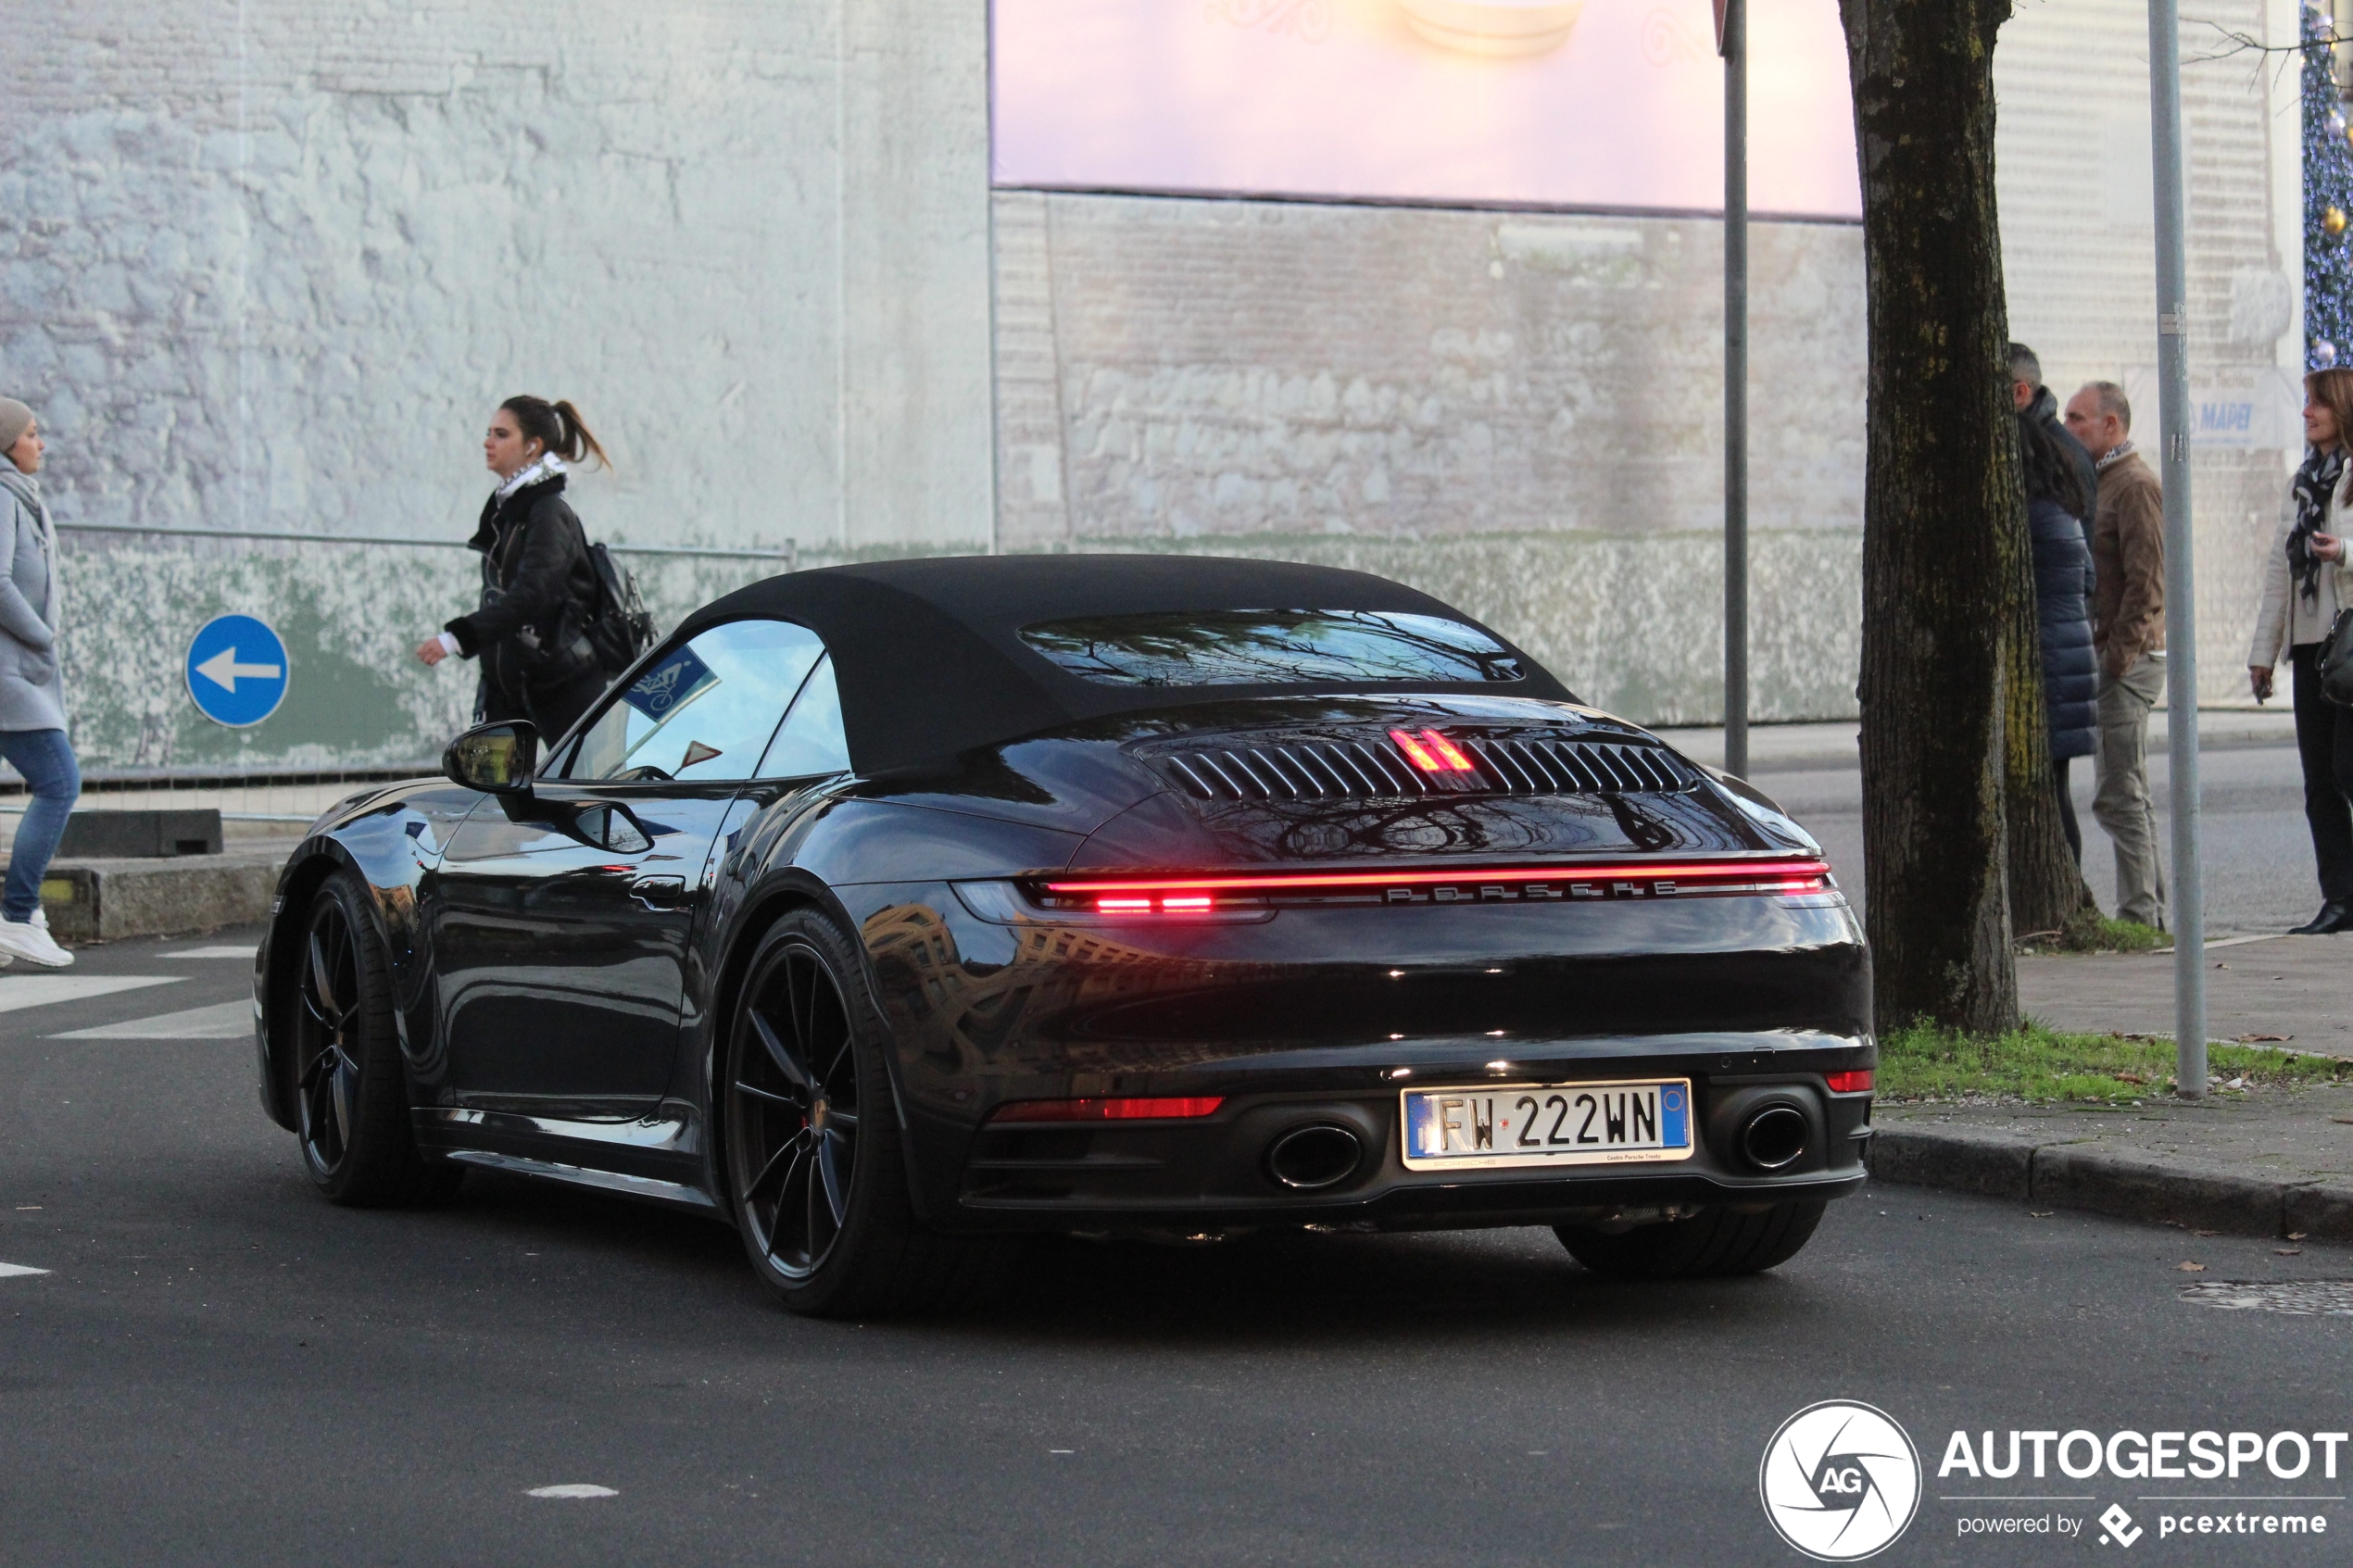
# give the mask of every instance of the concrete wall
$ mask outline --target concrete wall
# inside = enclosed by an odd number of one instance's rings
[[[645,543],[812,545],[822,550],[984,547],[991,528],[986,41],[983,9],[899,0],[573,0],[553,6],[199,0],[177,6],[90,0],[10,14],[0,44],[0,384],[36,404],[53,444],[47,487],[60,521],[463,538],[486,492],[476,443],[496,399],[518,390],[574,398],[614,451],[616,475],[584,479],[577,500],[596,533]],[[461,558],[343,549],[154,564],[145,545],[77,543],[69,577],[81,739],[99,762],[430,751],[470,701],[471,676],[403,662],[418,634],[472,602]],[[293,709],[243,736],[220,733],[188,710],[173,662],[204,606],[254,597],[280,603],[296,644],[297,698],[343,721],[323,729]],[[130,667],[172,671],[160,687],[117,679]]]
[[[1711,222],[988,192],[986,7],[900,0],[574,0],[523,9],[468,0],[196,0],[173,7],[86,0],[13,13],[0,31],[0,386],[35,401],[55,441],[49,487],[61,520],[459,539],[485,493],[474,442],[491,404],[518,389],[574,397],[610,442],[619,470],[581,480],[576,499],[601,537],[799,550],[803,564],[910,550],[1101,548],[1243,551],[1367,565],[1457,599],[1530,645],[1587,696],[1649,721],[1706,720],[1719,709],[1720,233]],[[474,593],[457,552],[91,541],[71,545],[68,661],[79,741],[97,765],[401,758],[432,751],[471,704],[469,673],[419,670],[406,649]],[[2143,13],[2136,0],[2022,6],[1997,50],[2002,196],[2012,320],[2061,388],[2152,360]],[[1853,710],[1865,339],[1858,232],[1849,226],[1761,224],[1753,238],[1756,713],[1795,719]],[[2296,364],[2295,87],[2245,56],[2190,66],[2193,359],[2201,386],[2229,390]],[[2259,555],[2285,476],[2284,438],[2196,455],[2207,696],[2234,691]],[[296,695],[258,731],[222,733],[193,714],[177,671],[188,633],[224,608],[271,615],[295,643]],[[749,562],[669,565],[648,574],[668,614],[768,568]],[[2292,39],[2293,0],[2216,0],[2212,22]],[[2214,33],[2190,24],[2188,54],[2214,54]]]
[[[1009,193],[998,196],[1000,536],[1007,548],[1171,548],[1291,556],[1371,565],[1458,602],[1520,639],[1588,698],[1651,720],[1699,720],[1721,711],[1722,230],[1718,222]],[[1763,224],[1752,239],[1752,524],[1756,530],[1757,712],[1788,719],[1851,709],[1859,602],[1855,542],[1861,521],[1864,340],[1859,230],[1844,225]]]

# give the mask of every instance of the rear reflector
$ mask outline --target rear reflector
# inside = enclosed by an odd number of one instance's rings
[[[1223,1097],[1185,1097],[1181,1098],[1088,1098],[1011,1102],[999,1108],[988,1119],[993,1123],[1063,1123],[1157,1119],[1186,1119],[1210,1116],[1219,1109]]]
[[[1874,1076],[1872,1070],[1832,1073],[1826,1075],[1826,1084],[1831,1092],[1843,1094],[1872,1091]]]

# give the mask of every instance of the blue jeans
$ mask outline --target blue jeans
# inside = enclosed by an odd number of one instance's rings
[[[0,731],[0,756],[26,779],[31,794],[15,835],[4,892],[0,892],[0,918],[18,922],[29,922],[40,907],[40,884],[61,839],[69,814],[82,788],[78,764],[64,731]]]

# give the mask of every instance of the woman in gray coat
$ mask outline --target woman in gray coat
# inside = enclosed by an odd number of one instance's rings
[[[19,958],[45,967],[65,968],[74,960],[51,938],[40,902],[40,886],[80,790],[78,764],[68,741],[57,641],[58,596],[55,567],[55,534],[37,480],[44,447],[32,411],[19,401],[0,397],[0,755],[25,779],[31,793],[17,831],[0,902],[0,961]]]

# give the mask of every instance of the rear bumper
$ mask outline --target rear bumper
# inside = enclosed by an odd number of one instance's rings
[[[1503,1224],[1688,1203],[1766,1203],[1843,1193],[1860,1184],[1869,1095],[1831,1095],[1825,1073],[1873,1068],[1868,955],[1843,900],[1716,897],[1649,903],[1285,909],[1256,924],[1074,925],[978,918],[950,889],[875,889],[862,925],[896,1046],[895,1082],[916,1204],[928,1223],[956,1229],[1204,1228],[1261,1223]],[[1406,1169],[1402,1152],[1401,1090],[1514,1082],[1553,1084],[1650,1079],[1691,1081],[1702,1131],[1691,1159],[1635,1164],[1474,1171]],[[1013,1127],[989,1120],[1006,1101],[1079,1097],[1214,1097],[1224,1100],[1214,1115],[1190,1121]],[[1718,1107],[1754,1089],[1786,1093],[1813,1131],[1803,1159],[1770,1173],[1742,1162]],[[1346,1129],[1362,1152],[1347,1177],[1310,1193],[1287,1188],[1267,1172],[1267,1147],[1289,1130],[1319,1124]]]
[[[1196,1119],[1076,1125],[990,1123],[970,1129],[931,1128],[925,1167],[954,1173],[953,1191],[933,1191],[935,1222],[960,1230],[1209,1230],[1312,1223],[1410,1229],[1659,1218],[1656,1210],[1692,1205],[1762,1204],[1845,1197],[1862,1185],[1872,1095],[1830,1092],[1825,1073],[1871,1066],[1877,1055],[1868,1037],[1712,1037],[1663,1052],[1660,1040],[1579,1042],[1576,1050],[1519,1057],[1495,1070],[1424,1048],[1407,1067],[1340,1066],[1121,1075],[1119,1094],[1224,1097],[1215,1113]],[[1569,1083],[1683,1078],[1693,1085],[1692,1149],[1688,1158],[1609,1164],[1492,1169],[1408,1169],[1403,1160],[1402,1090],[1510,1082]],[[1807,1123],[1803,1152],[1780,1169],[1764,1170],[1743,1154],[1741,1132],[1763,1109],[1795,1108]],[[1325,1128],[1322,1150],[1355,1148],[1344,1173],[1305,1191],[1285,1182],[1275,1150],[1289,1135]]]

